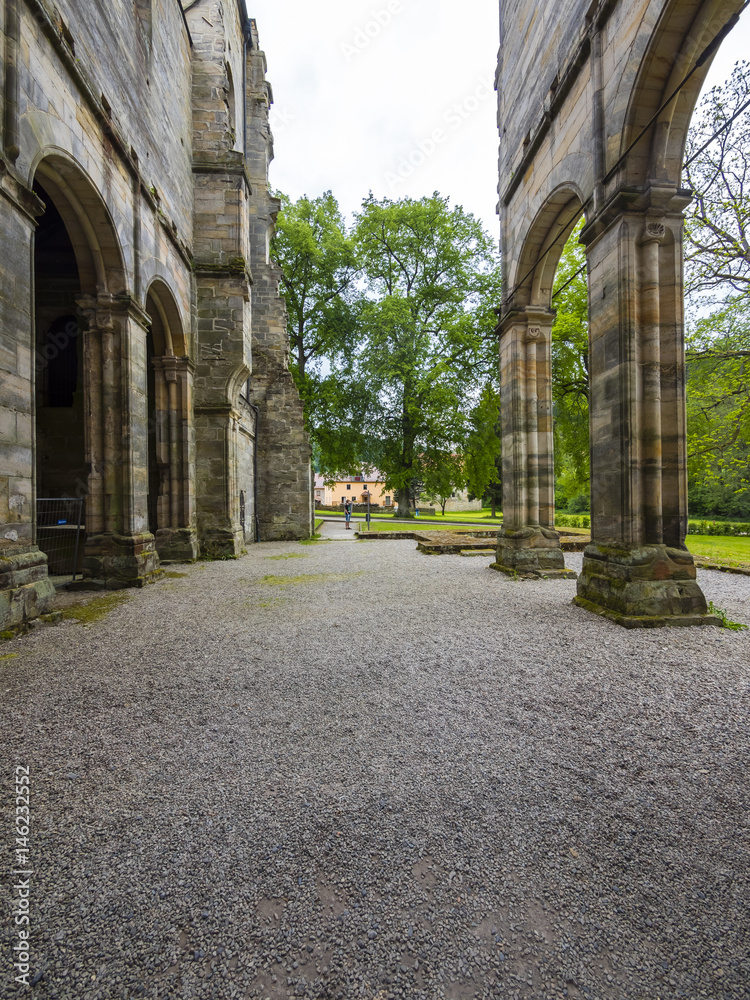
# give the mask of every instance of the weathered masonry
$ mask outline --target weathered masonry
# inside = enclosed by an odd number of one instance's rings
[[[141,584],[155,577],[161,560],[235,556],[251,540],[307,537],[311,526],[310,452],[302,421],[302,409],[289,372],[285,313],[268,247],[278,203],[269,193],[267,175],[273,145],[267,119],[271,96],[254,21],[247,20],[241,0],[55,0],[1,0],[0,9],[3,106],[0,158],[0,379],[0,628],[7,628],[46,609],[53,591],[43,554],[36,545],[35,497],[84,497],[85,515],[84,574],[108,588]]]
[[[524,0],[500,0],[501,44],[497,80],[500,136],[499,185],[505,288],[500,321],[505,525],[499,537],[497,568],[540,576],[560,574],[564,566],[554,526],[550,368],[551,301],[553,277],[566,239],[583,212],[589,283],[592,534],[578,582],[577,603],[628,626],[711,622],[691,557],[684,544],[687,522],[686,445],[684,378],[682,242],[683,212],[692,195],[681,187],[683,151],[691,115],[712,56],[735,21],[743,0],[570,0],[535,5]]]

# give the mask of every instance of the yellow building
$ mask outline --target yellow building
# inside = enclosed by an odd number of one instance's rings
[[[354,504],[367,504],[369,495],[369,504],[384,507],[392,507],[394,498],[393,494],[386,491],[384,483],[378,480],[378,473],[374,470],[370,470],[370,475],[360,475],[348,477],[343,477],[332,485],[328,487],[320,475],[315,475],[315,503],[324,506],[335,506],[350,501]]]

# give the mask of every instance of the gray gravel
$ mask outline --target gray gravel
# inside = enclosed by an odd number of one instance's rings
[[[466,1000],[477,998],[750,998],[748,728],[750,633],[707,628],[626,631],[571,605],[575,582],[515,582],[489,570],[485,559],[418,555],[413,541],[258,545],[243,560],[178,568],[186,574],[137,592],[97,623],[43,627],[0,648],[0,689],[3,700],[3,827],[10,842],[11,769],[17,763],[30,765],[32,789],[32,962],[35,996],[73,1000],[279,998]],[[703,572],[704,592],[736,619],[750,622],[750,578]],[[6,924],[0,961],[0,997],[19,995],[10,970],[13,930]],[[4,878],[4,915],[10,912],[8,877]]]

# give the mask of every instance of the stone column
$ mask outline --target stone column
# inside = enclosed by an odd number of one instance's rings
[[[554,314],[541,310],[527,309],[508,313],[500,323],[501,405],[503,461],[503,500],[504,522],[498,535],[497,560],[491,567],[511,575],[540,578],[575,578],[575,573],[566,569],[558,535],[554,528],[554,468],[552,420],[550,336]]]
[[[148,530],[146,507],[148,469],[147,446],[146,334],[148,317],[130,297],[101,293],[97,296],[82,295],[77,301],[84,321],[84,379],[86,424],[85,435],[89,491],[86,497],[86,539],[84,565],[84,584],[115,589],[128,586],[141,586],[157,577],[159,563],[152,534]]]
[[[198,546],[192,502],[191,463],[189,454],[191,405],[190,396],[194,367],[189,359],[168,355],[152,360],[156,372],[157,390],[157,424],[164,429],[159,444],[159,462],[164,465],[162,492],[158,509],[158,526],[155,534],[156,546],[161,562],[191,561],[197,558]]]
[[[707,614],[706,601],[697,583],[694,562],[684,543],[687,526],[686,438],[682,296],[682,238],[684,195],[655,197],[652,191],[636,210],[614,211],[589,223],[584,233],[590,271],[590,417],[592,505],[592,542],[585,550],[575,603],[628,627],[718,623],[716,618]]]

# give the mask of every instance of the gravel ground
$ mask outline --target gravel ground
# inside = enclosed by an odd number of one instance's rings
[[[99,622],[42,627],[0,648],[4,844],[12,845],[12,768],[25,764],[31,776],[31,965],[34,997],[72,1000],[284,998],[451,1000],[581,997],[645,1000],[750,998],[748,722],[750,695],[750,633],[707,628],[626,631],[571,605],[575,581],[515,582],[488,570],[486,559],[419,555],[410,541],[261,545],[241,560],[176,568],[185,573],[133,594]],[[737,620],[750,621],[750,578],[702,572],[703,591]],[[16,997],[12,966],[14,890],[5,869],[0,997]]]

